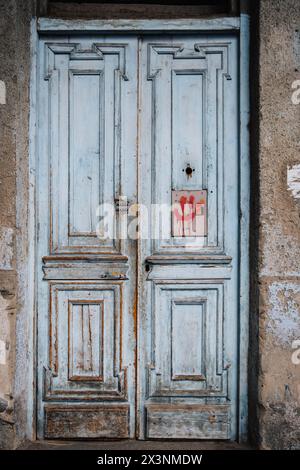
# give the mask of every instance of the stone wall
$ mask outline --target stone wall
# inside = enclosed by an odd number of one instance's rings
[[[23,436],[25,431],[26,401],[26,378],[28,374],[28,366],[26,362],[28,344],[26,336],[26,319],[29,313],[25,311],[25,301],[26,280],[24,268],[26,264],[27,244],[28,161],[29,80],[30,76],[30,24],[34,5],[32,1],[0,0],[0,76],[1,86],[0,109],[0,274],[0,448],[14,447]]]
[[[259,79],[258,88],[258,108],[256,128],[259,136],[258,147],[256,166],[257,174],[254,180],[258,182],[258,187],[253,189],[253,198],[260,198],[254,205],[259,213],[258,226],[252,237],[258,237],[258,285],[255,292],[259,294],[258,307],[259,328],[258,420],[258,435],[261,447],[275,449],[300,449],[300,365],[296,364],[297,360],[296,340],[300,340],[300,209],[300,194],[292,190],[296,183],[297,168],[292,172],[287,170],[300,164],[300,103],[296,105],[295,96],[292,102],[293,84],[300,76],[300,44],[299,40],[300,18],[300,7],[299,0],[261,0],[258,22],[259,26],[259,48],[258,77],[252,76],[253,81]],[[298,190],[300,190],[300,177],[298,172]]]

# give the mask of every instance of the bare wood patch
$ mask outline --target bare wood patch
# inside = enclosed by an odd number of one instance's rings
[[[103,438],[129,438],[129,405],[119,405],[116,406],[80,407],[45,407],[45,438],[52,439],[61,439],[86,438],[90,439]]]
[[[147,438],[158,438],[201,439],[209,439],[212,435],[214,439],[228,439],[230,428],[230,415],[229,417],[230,407],[227,405],[196,405],[190,404],[184,405],[168,404],[154,405],[147,405]]]

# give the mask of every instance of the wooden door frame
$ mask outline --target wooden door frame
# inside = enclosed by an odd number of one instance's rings
[[[27,299],[30,314],[28,335],[29,357],[28,392],[30,396],[27,416],[26,437],[31,440],[36,440],[36,372],[37,368],[36,347],[37,330],[36,325],[36,270],[38,265],[36,257],[36,229],[37,223],[36,198],[36,185],[35,176],[37,165],[37,109],[38,91],[37,87],[38,65],[37,61],[39,36],[44,34],[99,33],[161,33],[165,32],[174,33],[230,33],[235,32],[239,38],[239,113],[240,117],[239,138],[239,202],[240,216],[239,239],[239,296],[240,300],[239,319],[239,367],[238,394],[239,398],[238,419],[238,434],[240,443],[248,440],[248,373],[249,321],[249,233],[250,199],[250,153],[249,130],[250,108],[249,75],[250,49],[250,20],[248,14],[243,13],[238,17],[221,17],[210,19],[179,19],[167,21],[163,20],[68,20],[49,18],[33,19],[31,25],[31,57],[30,102],[29,155],[29,188],[28,192],[29,206],[29,221],[27,234],[29,245],[27,268],[28,276]]]

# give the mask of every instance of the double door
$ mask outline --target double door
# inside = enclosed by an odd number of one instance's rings
[[[40,439],[106,438],[177,439],[235,439],[237,434],[238,398],[239,298],[238,285],[239,232],[238,119],[238,39],[231,35],[171,34],[149,35],[80,35],[40,37],[38,62],[37,268],[37,434]]]

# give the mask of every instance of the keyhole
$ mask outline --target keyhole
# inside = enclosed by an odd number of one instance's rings
[[[185,170],[187,176],[189,179],[192,175],[192,173],[196,170],[192,168],[191,167],[188,163],[187,166]]]
[[[185,172],[188,178],[190,178],[191,177],[193,172],[195,172],[195,170],[193,167],[192,169],[189,163],[188,163],[185,169],[183,167],[182,172]]]

